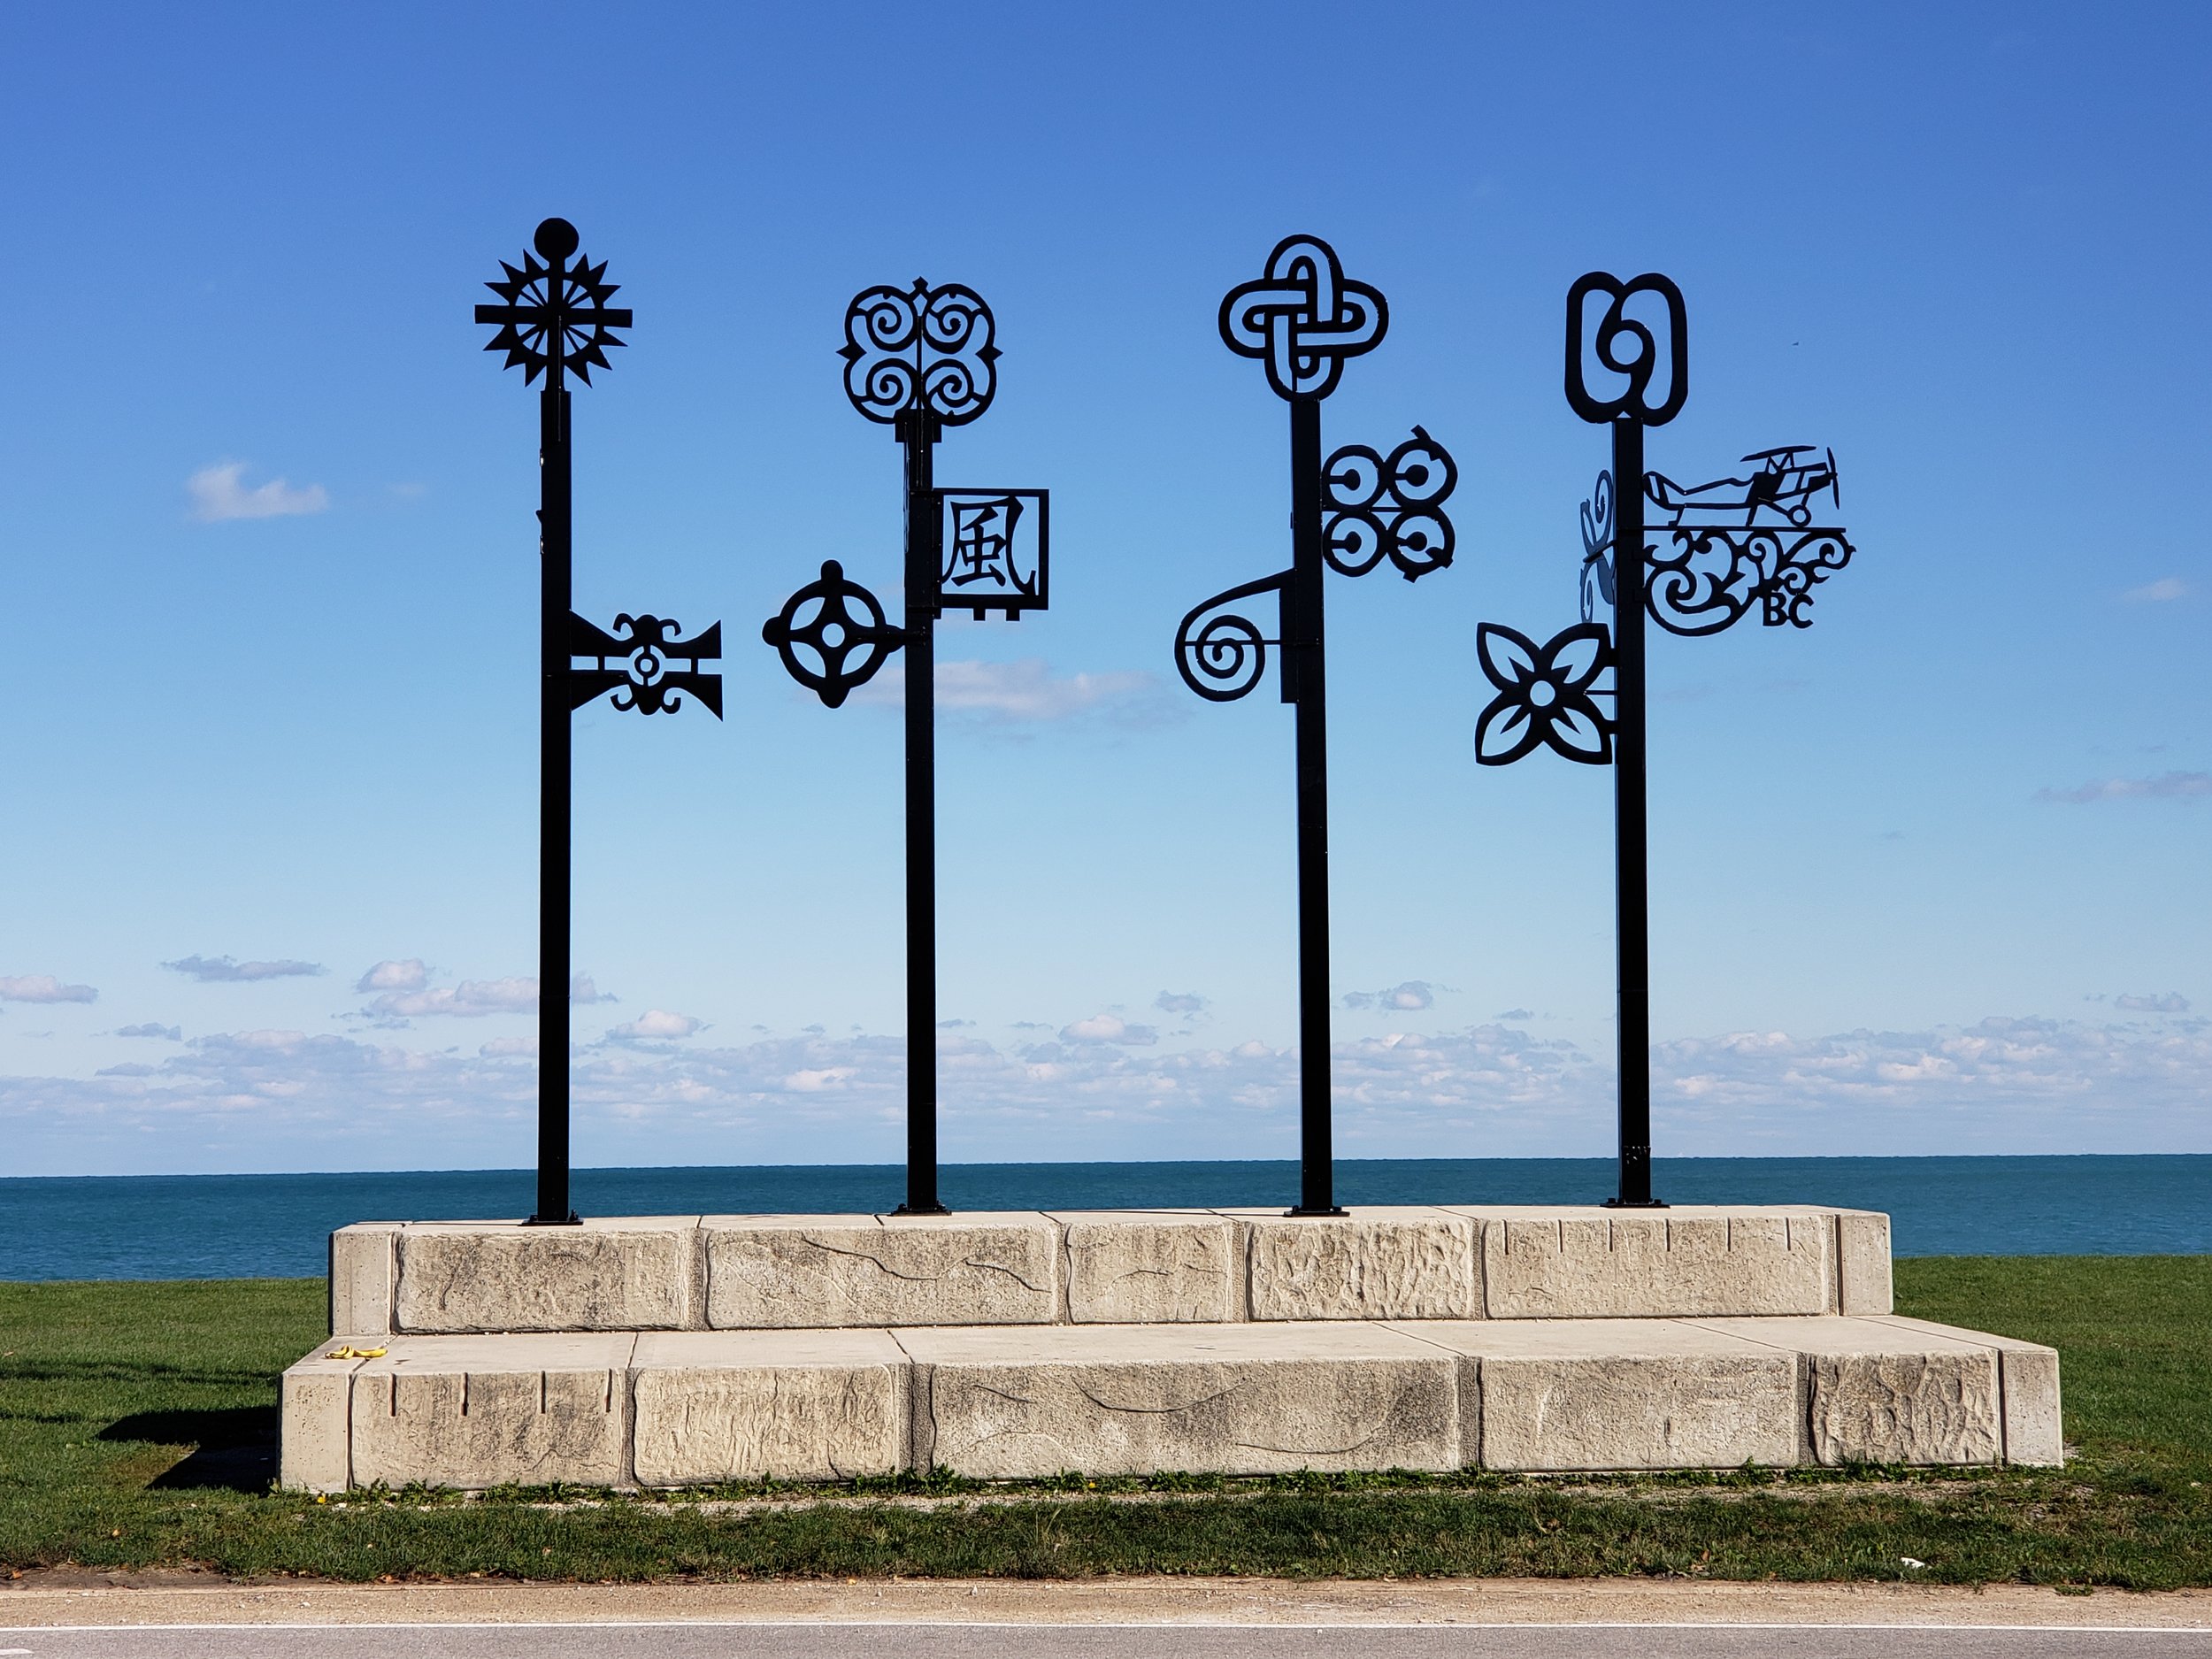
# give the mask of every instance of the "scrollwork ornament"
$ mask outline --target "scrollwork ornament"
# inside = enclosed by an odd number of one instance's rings
[[[1332,454],[1322,469],[1327,515],[1324,526],[1324,557],[1332,568],[1348,576],[1364,575],[1386,557],[1409,581],[1451,565],[1455,534],[1442,504],[1456,487],[1456,466],[1448,452],[1419,426],[1386,457],[1365,445],[1345,446]]]
[[[1653,426],[1667,424],[1681,411],[1687,396],[1686,311],[1682,294],[1670,278],[1648,273],[1624,282],[1606,272],[1584,274],[1571,286],[1567,304],[1565,395],[1574,412],[1586,421],[1601,424],[1624,418]],[[1668,349],[1663,395],[1654,400],[1651,386],[1659,370],[1656,338],[1644,323],[1628,313],[1627,307],[1637,295],[1656,294],[1665,307]],[[1586,377],[1586,342],[1602,367],[1627,382],[1617,396],[1601,398],[1590,388]],[[1592,337],[1586,327],[1586,307],[1593,294],[1604,296],[1608,306]]]
[[[846,319],[847,342],[839,353],[846,361],[845,388],[855,409],[870,420],[892,425],[907,411],[925,411],[944,426],[967,424],[987,411],[995,393],[995,322],[988,306],[975,291],[957,283],[933,288],[918,279],[909,290],[883,284],[863,290],[849,303]]]

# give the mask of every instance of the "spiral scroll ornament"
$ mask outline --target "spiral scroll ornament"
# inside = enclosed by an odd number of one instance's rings
[[[907,411],[924,411],[945,426],[972,422],[988,409],[995,392],[995,323],[989,307],[972,289],[956,283],[933,288],[918,278],[909,290],[885,285],[864,289],[851,301],[846,317],[847,342],[838,354],[846,360],[845,388],[856,411],[872,421],[892,425]]]
[[[1455,540],[1452,524],[1441,507],[1456,485],[1456,466],[1449,454],[1417,425],[1409,437],[1386,457],[1364,445],[1346,446],[1331,455],[1323,468],[1327,514],[1324,526],[1324,557],[1333,570],[1356,578],[1373,569],[1386,557],[1409,581],[1450,565]]]
[[[1238,700],[1249,694],[1265,674],[1268,645],[1281,646],[1279,626],[1277,637],[1270,638],[1248,617],[1222,609],[1243,600],[1281,592],[1289,584],[1294,572],[1286,571],[1225,591],[1201,603],[1186,615],[1179,627],[1174,646],[1177,667],[1188,688],[1204,699],[1223,703]]]

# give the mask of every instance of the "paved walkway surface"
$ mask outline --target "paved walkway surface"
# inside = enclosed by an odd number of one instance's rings
[[[0,1586],[0,1659],[272,1659],[311,1651],[323,1659],[1344,1659],[1351,1630],[1363,1659],[1586,1659],[1596,1627],[1613,1626],[1617,1650],[1654,1659],[2009,1659],[2212,1657],[2212,1592],[2072,1596],[2015,1586],[1969,1590],[1903,1585],[1777,1586],[1639,1580],[1344,1582],[1124,1578],[1068,1582],[801,1582],[643,1586],[511,1585],[334,1586],[284,1580],[240,1585],[197,1573],[33,1575]]]

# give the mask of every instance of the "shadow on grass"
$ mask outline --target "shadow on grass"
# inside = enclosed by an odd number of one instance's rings
[[[153,1489],[225,1488],[256,1494],[265,1492],[278,1471],[278,1412],[273,1405],[204,1409],[165,1409],[135,1413],[121,1417],[100,1431],[95,1438],[104,1442],[193,1446],[189,1454],[148,1484]]]

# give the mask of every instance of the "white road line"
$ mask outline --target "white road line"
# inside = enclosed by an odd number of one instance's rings
[[[769,1620],[702,1619],[688,1620],[466,1621],[267,1623],[77,1624],[0,1627],[8,1635],[51,1635],[69,1632],[402,1632],[428,1630],[580,1631],[585,1630],[672,1631],[687,1629],[856,1630],[876,1627],[1017,1630],[1088,1630],[1260,1632],[1379,1631],[1506,1630],[1855,1632],[1951,1631],[1992,1632],[2176,1635],[2204,1636],[2212,1624],[2179,1625],[1970,1624],[1929,1621],[1868,1623],[1681,1621],[1433,1621],[1419,1624],[1375,1623],[1311,1624],[1174,1621],[994,1621],[941,1618]],[[30,1654],[27,1649],[0,1649],[0,1659]]]

